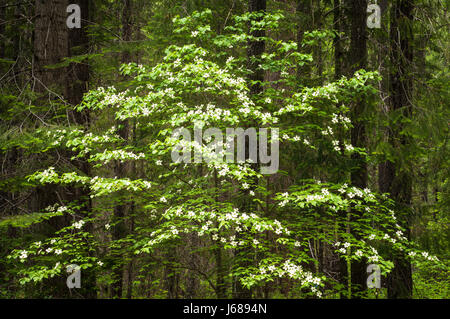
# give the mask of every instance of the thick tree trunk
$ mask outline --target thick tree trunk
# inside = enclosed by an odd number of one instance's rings
[[[125,222],[126,213],[129,208],[129,204],[120,204],[114,207],[114,218],[116,225],[113,234],[113,238],[116,240],[123,238],[127,235],[127,228]],[[131,0],[123,0],[122,23],[122,41],[127,42],[131,41],[132,34],[131,13]],[[127,276],[124,261],[118,255],[119,263],[115,266],[117,267],[115,273],[116,281],[113,286],[114,296],[120,298],[122,297],[123,287],[125,276]],[[128,120],[121,121],[118,121],[118,134],[124,141],[128,141],[130,138],[130,124]],[[123,163],[117,161],[115,169],[115,173],[118,178],[126,177],[130,172],[130,167],[129,163]],[[126,49],[122,54],[121,59],[122,63],[129,63],[131,60],[131,55]]]
[[[67,100],[70,104],[75,105],[79,104],[82,100],[84,93],[88,92],[89,74],[89,68],[88,61],[86,60],[79,63],[72,63],[69,65],[67,75],[69,79],[68,84]],[[81,28],[74,28],[69,30],[69,55],[74,56],[89,53],[89,40],[87,30],[87,23],[89,19],[89,0],[70,1],[80,6],[81,14]],[[87,109],[86,111],[82,112],[74,111],[72,114],[74,123],[80,125],[89,126],[90,120],[90,115]]]
[[[258,67],[259,63],[257,60],[261,57],[265,49],[265,41],[250,41],[247,54],[248,58],[248,67],[252,72],[249,76],[249,81],[255,84],[250,86],[250,94],[253,96],[258,95],[263,92],[263,88],[261,84],[264,80],[264,70]],[[234,298],[252,298],[252,290],[244,287],[239,280],[236,283],[235,289],[233,295]],[[262,11],[265,12],[266,8],[266,0],[249,0],[248,4],[249,6],[249,12],[258,12]],[[248,257],[252,252],[247,249],[243,250],[238,248],[236,251],[236,255],[241,261],[239,266],[244,267],[252,264]],[[242,205],[242,210],[248,213],[254,212],[254,203],[251,201],[247,201]],[[245,198],[249,198],[250,191],[255,191],[257,180],[253,180],[249,189],[243,191]],[[249,158],[250,151],[249,148],[250,143],[245,140],[245,159]],[[265,36],[265,31],[261,30],[251,32],[254,37],[261,37]],[[252,169],[257,170],[257,163],[252,164]],[[256,59],[252,61],[252,57]]]
[[[34,60],[33,71],[36,91],[43,93],[57,87],[59,92],[65,92],[67,78],[65,70],[60,68],[54,69],[49,69],[44,67],[61,62],[63,57],[67,57],[69,53],[68,38],[68,29],[66,25],[66,9],[68,4],[68,0],[55,0],[51,1],[39,0],[35,0],[35,12],[36,16],[35,20],[34,43]]]
[[[57,96],[63,98],[66,90],[66,75],[65,68],[53,69],[46,68],[46,66],[52,65],[61,62],[63,58],[68,56],[68,34],[65,16],[67,1],[61,0],[48,1],[40,0],[35,0],[35,18],[33,40],[33,66],[32,73],[34,86],[34,90],[41,95],[36,103],[42,105],[47,105],[50,110],[49,101]],[[60,194],[60,188],[53,185],[40,186],[35,188],[29,202],[29,207],[32,212],[39,211],[57,202],[56,193]],[[67,220],[63,217],[47,222],[53,227],[67,226]],[[17,55],[20,56],[19,47],[19,42],[17,42]],[[20,7],[15,8],[20,12]]]
[[[311,0],[297,0],[296,16],[298,21],[297,34],[297,39],[298,51],[303,54],[311,54],[311,46],[303,46],[302,43],[304,38],[305,32],[312,30],[313,25],[313,21],[312,16],[313,16],[313,12],[311,4]],[[300,84],[308,84],[311,77],[311,66],[308,62],[306,64],[298,68],[298,77]]]
[[[340,33],[346,31],[346,27],[344,11],[344,0],[334,0],[333,4],[334,10],[333,18],[334,28],[338,34],[336,36],[333,41],[334,43],[334,65],[335,69],[334,78],[337,80],[341,78],[344,74],[345,66],[343,43],[342,37]],[[348,264],[345,258],[339,258],[338,263],[336,269],[339,274],[339,281],[343,286],[347,285],[348,279]],[[347,230],[344,224],[336,227],[343,227],[340,231],[346,232]],[[342,293],[340,298],[345,298],[349,295]],[[347,176],[344,176],[343,182],[347,181]],[[347,212],[341,212],[342,215],[347,214]],[[342,140],[339,142],[342,144]]]
[[[334,14],[333,15],[333,25],[334,30],[338,33],[333,40],[334,46],[334,55],[335,79],[339,79],[343,74],[343,54],[342,41],[341,37],[340,32],[342,32],[343,18],[342,0],[334,0],[333,5]]]
[[[226,273],[226,268],[224,262],[224,258],[222,248],[219,246],[213,250],[214,255],[216,264],[216,295],[218,299],[223,299],[227,297],[227,288],[225,279]],[[216,190],[216,202],[218,203],[220,202],[219,187],[219,183],[217,173],[215,170],[214,175],[214,186]]]
[[[66,15],[67,0],[57,0],[51,1],[35,0],[35,21],[33,47],[34,60],[32,73],[33,77],[34,89],[40,96],[36,103],[51,109],[50,105],[50,101],[58,98],[64,99],[67,88],[66,68],[61,68],[51,69],[46,67],[61,62],[63,58],[68,57],[68,30],[66,24]],[[39,211],[58,202],[57,196],[66,197],[66,191],[61,187],[53,185],[46,185],[35,188],[30,202],[30,208],[32,212]],[[67,217],[63,216],[49,221],[47,223],[53,227],[60,228],[68,225]]]
[[[66,68],[49,69],[45,67],[61,62],[64,58],[75,55],[87,53],[88,43],[89,43],[86,28],[86,23],[89,11],[88,0],[74,1],[80,6],[82,17],[82,28],[69,29],[66,24],[67,13],[66,9],[69,3],[67,0],[56,0],[50,1],[36,0],[35,5],[36,15],[34,37],[34,61],[33,70],[36,91],[54,98],[58,96],[73,105],[77,105],[81,102],[83,95],[87,90],[89,78],[89,66],[85,63],[73,63]],[[79,201],[82,205],[82,211],[88,216],[92,205],[89,196],[89,190],[76,187],[50,189],[46,185],[44,189],[38,190],[36,194],[38,205],[35,209],[39,210],[54,202],[54,193],[59,192],[64,200],[71,201]],[[85,297],[90,298],[96,298],[96,282],[95,275],[87,270],[84,275],[84,285],[79,293]],[[69,113],[72,121],[78,125],[89,127],[89,113],[81,113],[71,109]],[[90,175],[90,166],[86,160],[77,159],[71,162],[74,166],[88,176]],[[41,103],[48,103],[48,98],[42,98]],[[66,151],[66,155],[69,159],[73,154]],[[65,226],[69,221],[63,220]],[[92,229],[92,224],[86,226]]]
[[[89,68],[88,61],[86,60],[79,63],[71,63],[67,69],[67,81],[66,98],[69,103],[74,106],[82,102],[84,93],[88,92],[89,76]],[[89,49],[89,39],[87,31],[87,27],[89,18],[89,0],[70,1],[71,3],[80,5],[81,15],[81,28],[74,28],[69,30],[69,56],[74,56],[82,54],[87,54]],[[74,199],[79,200],[82,204],[82,209],[86,217],[89,217],[92,212],[92,204],[89,188],[81,188],[77,187],[72,190]],[[84,282],[83,289],[85,289],[85,297],[90,298],[97,298],[96,278],[94,273],[89,272],[84,274]],[[90,115],[89,110],[79,112],[74,109],[70,112],[71,119],[74,123],[88,129],[90,125]],[[72,164],[86,176],[91,176],[91,167],[86,158],[73,160]],[[88,223],[86,226],[89,231],[92,231],[93,227],[92,223]]]
[[[351,41],[348,56],[348,63],[350,66],[350,77],[358,70],[367,68],[367,33],[366,18],[367,0],[351,0],[349,6],[349,14],[351,31],[350,32]],[[367,147],[367,143],[366,126],[363,119],[365,108],[364,100],[358,99],[353,102],[351,106],[351,112],[353,127],[351,131],[351,141],[353,146],[363,148]],[[352,297],[358,298],[365,289],[367,275],[365,262],[361,261],[354,261],[351,266],[351,281]],[[354,153],[352,156],[354,167],[351,172],[351,184],[359,188],[366,188],[368,180],[367,164],[364,156]],[[360,213],[356,210],[352,210],[351,215],[351,220],[356,220],[360,217]]]
[[[404,118],[412,118],[412,80],[410,74],[413,61],[413,34],[412,29],[414,0],[397,0],[392,5],[390,38],[391,46],[390,101],[392,112],[400,112]],[[406,238],[410,237],[409,215],[412,193],[412,176],[402,168],[399,160],[392,162],[387,162],[381,179],[383,191],[391,194],[391,198],[396,202],[398,219],[399,224],[406,229]],[[394,257],[394,268],[388,277],[388,298],[412,298],[412,278],[411,265],[404,254],[399,254]],[[403,124],[394,124],[390,131],[389,141],[394,148],[403,148],[410,143],[410,139],[406,134],[401,134]]]
[[[0,58],[5,58],[5,50],[6,36],[5,32],[6,20],[6,0],[0,0]]]
[[[188,268],[187,273],[185,277],[185,286],[186,286],[184,298],[193,299],[198,296],[198,292],[200,285],[200,283],[196,274],[195,270],[200,268],[200,258],[198,254],[192,252],[197,250],[200,244],[199,239],[197,234],[189,234],[186,239],[187,241],[187,250],[188,256],[186,257],[187,261]]]

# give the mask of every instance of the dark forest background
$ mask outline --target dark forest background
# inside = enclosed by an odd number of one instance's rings
[[[449,298],[449,290],[449,98],[448,1],[432,0],[228,0],[18,1],[0,0],[0,298]],[[275,174],[264,176],[254,164],[214,163],[175,164],[170,160],[171,134],[176,127],[193,127],[199,123],[206,127],[276,127],[280,129],[280,170]],[[68,4],[79,4],[82,28],[67,28]],[[68,264],[81,267],[81,288],[67,288]],[[381,11],[380,29],[367,27],[368,5],[377,3]],[[368,264],[380,265],[381,287],[367,288]]]

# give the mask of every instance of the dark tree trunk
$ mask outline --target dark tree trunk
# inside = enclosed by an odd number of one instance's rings
[[[252,74],[250,76],[250,81],[258,81],[258,83],[250,86],[250,91],[252,95],[257,95],[263,92],[263,88],[259,82],[264,82],[264,70],[258,67],[258,61],[252,63],[250,60],[250,57],[260,58],[264,52],[265,48],[265,41],[250,41],[249,46],[248,52],[247,54],[249,58],[249,69],[252,70]],[[253,12],[264,11],[265,13],[266,7],[266,0],[249,0],[249,12]],[[254,37],[265,37],[265,30],[251,32]]]
[[[389,35],[386,27],[382,23],[382,28],[386,30],[387,36],[386,38],[384,31],[378,40],[378,71],[382,77],[379,87],[381,95],[380,110],[385,116],[388,114],[390,108],[388,96],[389,94],[389,87],[388,89],[389,81],[389,72],[388,68],[389,62],[389,53],[390,49],[388,43],[389,39]],[[383,162],[378,165],[378,188],[379,192],[384,193],[388,191],[386,187],[387,183],[386,179],[389,179],[389,175],[392,170],[389,166],[389,162]],[[383,141],[388,142],[390,131],[389,127],[383,126],[381,129],[383,133]],[[381,10],[383,16],[388,11],[388,5],[387,0],[383,0],[379,2]]]
[[[113,238],[116,240],[123,238],[127,235],[127,228],[125,222],[126,213],[129,208],[129,204],[120,204],[115,206],[114,211],[115,228],[113,234]],[[131,41],[132,34],[131,13],[131,0],[123,0],[122,23],[122,39],[123,43]],[[122,298],[123,285],[125,273],[125,261],[119,255],[117,257],[119,261],[115,272],[116,281],[113,286],[114,297]],[[130,137],[130,125],[128,120],[121,121],[118,121],[118,134],[124,141],[128,141]],[[123,163],[117,160],[115,169],[115,173],[118,178],[122,178],[128,175],[130,170],[129,163]],[[131,60],[131,53],[124,49],[121,59],[122,63],[129,63]]]
[[[72,63],[69,67],[50,69],[46,67],[60,62],[67,57],[87,53],[89,42],[86,27],[89,9],[88,0],[80,0],[72,2],[80,6],[82,17],[82,28],[69,29],[66,24],[67,13],[66,9],[69,3],[67,0],[56,0],[50,1],[36,0],[35,7],[34,56],[33,74],[36,91],[52,98],[60,98],[72,105],[76,105],[80,103],[84,94],[87,90],[89,78],[89,68],[87,63]],[[88,189],[75,187],[59,188],[51,188],[45,186],[36,191],[37,206],[33,208],[38,210],[54,203],[55,199],[54,193],[58,192],[63,200],[72,201],[77,201],[83,205],[81,209],[85,216],[89,215],[92,207]],[[96,298],[96,283],[95,274],[88,271],[84,273],[84,284],[79,294],[89,298]],[[74,124],[89,127],[89,113],[69,110],[69,116]],[[70,161],[76,168],[86,175],[90,176],[90,166],[84,158]],[[43,97],[38,103],[48,103],[48,99]],[[69,158],[74,155],[68,151],[63,153]],[[62,220],[63,226],[68,224],[69,220]],[[87,224],[88,229],[92,229],[92,225]]]
[[[35,0],[35,23],[33,45],[34,60],[32,73],[35,91],[40,94],[37,104],[51,108],[48,101],[58,98],[63,99],[66,93],[67,85],[66,68],[57,68],[50,69],[46,67],[52,65],[62,62],[62,59],[68,56],[68,30],[66,24],[66,13],[67,1],[61,0],[48,1],[40,0]],[[33,212],[41,210],[57,202],[57,194],[60,195],[64,194],[64,190],[60,187],[53,185],[44,185],[36,188],[33,192],[32,198],[30,201],[30,207]],[[61,217],[48,222],[53,227],[66,227],[68,222],[65,217]]]
[[[53,65],[62,61],[63,58],[68,56],[69,51],[68,46],[68,29],[66,25],[66,9],[68,4],[68,0],[55,0],[51,1],[39,0],[35,0],[35,12],[36,16],[35,20],[34,43],[34,60],[33,71],[36,91],[43,93],[52,89],[59,88],[56,91],[64,92],[66,87],[66,71],[60,68],[54,69],[45,68],[45,66]]]
[[[253,83],[250,87],[250,95],[255,96],[260,94],[263,92],[263,88],[261,84],[264,80],[264,70],[258,67],[259,63],[258,61],[265,49],[265,41],[250,41],[247,54],[248,58],[248,67],[252,72],[249,76],[249,80]],[[233,294],[233,298],[252,298],[252,290],[243,286],[239,280],[236,283],[235,289]],[[239,266],[244,267],[248,266],[252,263],[248,256],[252,253],[247,249],[236,249],[236,255],[240,262]],[[249,0],[248,4],[249,6],[249,12],[265,12],[266,8],[266,0]],[[251,201],[246,201],[242,207],[243,211],[250,212],[254,211],[254,203]],[[251,187],[243,192],[245,198],[249,197],[250,191],[255,191],[257,181],[255,178],[251,183]],[[256,38],[265,36],[265,30],[258,30],[251,33]],[[245,159],[249,158],[250,151],[249,148],[249,142],[245,141]],[[257,163],[252,164],[252,169],[257,170]]]
[[[198,290],[200,286],[200,283],[196,274],[195,270],[200,268],[200,256],[196,253],[192,253],[198,249],[200,244],[199,239],[197,234],[189,234],[186,239],[187,243],[188,254],[187,259],[188,270],[186,276],[186,291],[185,298],[194,299],[198,294]]]
[[[214,254],[216,265],[216,295],[218,299],[223,299],[227,297],[227,288],[225,279],[226,273],[226,269],[223,258],[223,252],[220,246],[214,249]],[[218,181],[217,170],[214,173],[214,186],[216,190],[219,190],[219,185]],[[216,202],[219,203],[220,199],[219,191],[216,191]]]
[[[220,247],[214,250],[214,251],[216,262],[217,271],[216,276],[216,292],[217,298],[222,299],[226,298],[227,297],[226,290],[226,281],[225,283],[226,270],[224,264],[223,258],[223,254],[221,249]]]
[[[413,35],[412,28],[414,4],[414,0],[397,0],[392,4],[390,37],[391,47],[390,98],[390,106],[393,112],[400,112],[404,118],[412,118],[412,80],[410,74],[413,61]],[[410,173],[401,168],[400,159],[393,162],[388,161],[385,165],[383,175],[380,179],[382,191],[390,193],[397,206],[396,210],[399,224],[406,229],[406,238],[410,237],[409,215],[412,193],[412,179]],[[404,254],[397,254],[394,258],[394,268],[388,277],[388,298],[412,298],[412,278],[411,265]],[[388,139],[393,147],[399,149],[405,148],[410,142],[410,137],[401,133],[403,124],[393,124]]]
[[[342,29],[343,22],[342,5],[341,0],[334,0],[333,4],[333,8],[334,12],[333,17],[334,30],[338,33],[334,39],[334,55],[335,79],[339,79],[343,74],[343,54],[342,41],[340,32],[344,31]]]
[[[313,20],[312,18],[313,12],[311,4],[311,0],[297,0],[296,16],[298,22],[297,35],[297,39],[298,51],[303,54],[311,54],[311,46],[304,46],[303,48],[302,42],[304,38],[305,32],[312,31],[313,24]],[[298,71],[298,78],[301,84],[307,84],[311,77],[311,65],[307,62],[304,66],[299,66]]]
[[[349,3],[350,37],[351,37],[350,48],[348,55],[348,63],[350,66],[350,77],[358,70],[367,68],[367,33],[366,18],[367,0],[353,0]],[[351,130],[351,141],[353,146],[363,148],[367,147],[367,142],[366,127],[363,117],[366,106],[363,99],[356,99],[351,106],[351,114],[353,126]],[[362,261],[354,261],[351,265],[351,273],[352,297],[358,298],[365,289],[367,273],[366,272],[366,264]],[[354,153],[352,157],[354,167],[351,172],[351,184],[359,188],[366,188],[368,180],[367,164],[364,156]],[[360,213],[352,208],[351,217],[351,221],[356,220],[360,217]]]
[[[6,20],[6,9],[5,4],[6,6],[6,0],[0,0],[0,58],[5,58],[5,50],[6,36],[5,32]]]
[[[67,80],[66,99],[73,107],[81,103],[84,93],[88,92],[89,76],[90,78],[88,61],[87,59],[79,63],[71,63],[67,69]],[[80,5],[81,15],[81,28],[77,28],[69,29],[69,46],[69,56],[74,56],[89,53],[89,39],[87,31],[87,27],[89,18],[89,0],[70,1],[71,3]],[[77,188],[71,189],[74,199],[82,203],[82,209],[85,216],[89,218],[92,211],[92,204],[89,188]],[[85,297],[90,298],[97,298],[96,278],[94,273],[89,272],[84,274],[84,283],[83,287]],[[70,113],[71,119],[74,123],[88,129],[90,125],[90,115],[89,110],[79,111],[73,109]],[[91,166],[86,158],[73,160],[72,164],[86,176],[91,176]],[[91,232],[93,228],[92,223],[87,223],[86,228]]]
[[[75,105],[79,104],[82,100],[84,93],[88,92],[89,76],[89,67],[87,59],[79,63],[72,63],[69,65],[67,75],[69,80],[68,85],[67,99],[70,104]],[[87,31],[87,27],[89,18],[89,0],[70,1],[80,6],[81,14],[81,28],[74,28],[69,30],[69,55],[72,56],[80,55],[89,53],[89,40]],[[80,112],[74,111],[72,114],[74,123],[80,125],[89,126],[90,120],[90,115],[87,109],[86,111]]]
[[[343,43],[341,32],[347,31],[345,20],[344,0],[334,0],[333,4],[334,10],[333,18],[334,28],[338,34],[336,36],[333,41],[334,43],[334,63],[335,71],[334,76],[336,80],[340,79],[344,75],[345,65]],[[339,275],[338,281],[343,285],[346,286],[348,281],[348,264],[345,258],[339,258],[337,265],[337,271]],[[341,231],[347,232],[346,225],[338,226],[338,227],[342,227]],[[340,298],[345,298],[349,295],[342,293]],[[344,183],[346,180],[348,176],[344,176]],[[342,215],[347,214],[347,212],[342,212]],[[342,140],[339,142],[342,144]]]

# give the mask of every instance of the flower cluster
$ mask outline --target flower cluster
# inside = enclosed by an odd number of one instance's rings
[[[81,229],[82,227],[85,223],[85,221],[84,220],[80,220],[80,221],[73,223],[72,226],[77,229]]]

